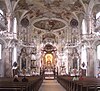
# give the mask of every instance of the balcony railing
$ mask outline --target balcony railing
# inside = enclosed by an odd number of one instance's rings
[[[64,48],[73,48],[79,46],[81,42],[81,40],[74,43],[72,43],[70,42],[66,43],[66,47]]]
[[[85,34],[83,35],[82,35],[81,39],[79,41],[75,42],[76,43],[70,42],[66,43],[65,48],[73,48],[78,46],[83,42],[81,41],[87,40],[85,41],[98,40],[100,39],[100,35],[94,34]]]
[[[6,39],[17,39],[17,34],[12,32],[2,31],[0,31],[0,37]]]
[[[97,39],[95,40],[100,39],[100,35],[92,34],[86,34],[82,35],[82,40],[94,40]]]

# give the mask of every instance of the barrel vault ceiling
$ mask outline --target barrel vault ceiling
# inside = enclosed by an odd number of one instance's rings
[[[56,46],[60,50],[67,44],[72,42],[74,43],[78,41],[80,41],[81,29],[81,23],[83,18],[86,13],[87,10],[86,10],[89,5],[91,0],[9,0],[11,4],[11,6],[9,6],[9,2],[5,0],[0,0],[2,2],[6,2],[6,7],[8,3],[9,10],[10,8],[11,10],[12,8],[13,16],[17,18],[18,22],[18,38],[24,42],[25,44],[29,44],[34,43],[35,45],[39,45],[44,44],[44,45],[52,43],[51,44]],[[6,8],[4,7],[3,8],[6,12]],[[2,7],[2,4],[1,5]]]

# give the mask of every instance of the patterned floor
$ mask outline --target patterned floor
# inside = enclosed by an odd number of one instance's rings
[[[40,91],[67,91],[55,80],[44,80],[39,90]]]

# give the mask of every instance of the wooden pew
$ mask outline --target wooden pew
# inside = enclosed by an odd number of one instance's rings
[[[88,77],[86,77],[81,80],[74,81],[73,82],[72,77],[64,76],[60,76],[58,77],[57,78],[58,82],[67,90],[65,91],[98,91],[98,88],[100,91],[100,79],[96,78]]]
[[[24,83],[20,82],[14,83],[16,82],[5,82],[7,83],[3,82],[2,81],[2,85],[0,82],[0,91],[9,91],[7,90],[14,91],[29,91],[30,87],[29,89],[30,86],[29,83]]]
[[[39,87],[40,87],[43,80],[43,77],[41,76],[37,76],[33,77],[28,77],[26,78],[30,81],[26,82],[21,82],[22,77],[17,78],[19,79],[19,82],[13,82],[13,78],[0,78],[0,91],[38,91]]]

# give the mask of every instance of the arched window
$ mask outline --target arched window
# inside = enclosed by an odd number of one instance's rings
[[[0,59],[2,59],[2,45],[0,43]]]
[[[82,24],[82,34],[87,34],[87,30],[86,23],[85,19],[83,19]]]
[[[96,15],[96,19],[98,19],[100,17],[100,13],[99,11]]]
[[[100,43],[97,47],[97,57],[98,63],[97,66],[98,64],[98,69],[100,69]]]
[[[82,68],[86,69],[87,63],[87,57],[86,46],[82,46],[81,53],[81,60]]]
[[[4,15],[3,14],[3,11],[1,10],[0,9],[0,14]]]
[[[4,21],[3,12],[0,8],[0,21]]]
[[[98,45],[97,48],[97,59],[99,59],[100,61],[100,45]]]

